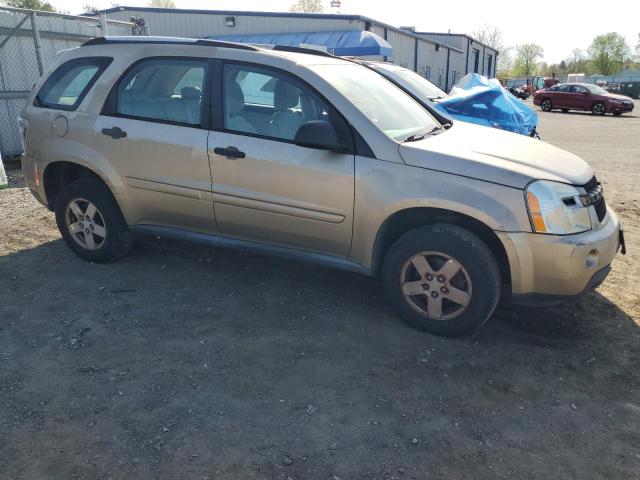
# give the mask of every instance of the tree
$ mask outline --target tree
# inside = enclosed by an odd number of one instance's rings
[[[84,14],[97,15],[99,12],[99,8],[93,5],[87,4],[82,7],[83,13]]]
[[[176,4],[175,4],[174,0],[150,0],[148,4],[149,7],[162,8],[176,8]]]
[[[512,53],[513,49],[512,47],[506,47],[498,53],[497,62],[497,77],[508,77],[512,75],[513,65],[514,67],[514,61]]]
[[[536,73],[538,59],[543,56],[544,52],[541,46],[534,44],[524,44],[516,46],[515,70],[517,74],[525,76],[530,76]]]
[[[624,62],[630,55],[630,49],[624,37],[616,32],[612,32],[605,34],[596,36],[592,42],[588,50],[591,63],[598,74],[607,76],[616,74],[623,68]]]
[[[558,69],[563,76],[567,74],[568,68],[567,62],[564,60],[562,60],[558,66]]]
[[[324,10],[321,0],[298,0],[293,4],[292,4],[289,10],[290,12],[301,13],[322,13]]]
[[[56,12],[56,9],[52,5],[45,1],[35,0],[6,0],[6,5],[10,7],[17,8],[21,8],[33,10],[38,10],[52,12]]]
[[[568,73],[580,73],[583,69],[585,61],[585,57],[583,52],[580,48],[575,48],[572,52],[571,56],[568,60]]]

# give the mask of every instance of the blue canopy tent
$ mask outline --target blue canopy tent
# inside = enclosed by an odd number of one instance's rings
[[[339,56],[392,56],[394,50],[387,41],[371,31],[351,30],[349,31],[307,32],[294,33],[244,34],[213,36],[207,38],[232,42],[268,45],[278,45],[295,47],[306,46],[317,46],[326,48],[327,52]]]

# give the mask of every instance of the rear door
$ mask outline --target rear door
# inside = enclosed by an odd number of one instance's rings
[[[347,256],[351,245],[354,193],[354,153],[339,153],[295,145],[294,140],[297,131],[304,122],[315,120],[331,121],[346,143],[351,143],[350,130],[345,120],[314,90],[288,73],[255,65],[228,62],[219,64],[219,90],[213,101],[216,110],[215,129],[209,133],[209,153],[213,182],[213,194],[216,219],[220,231],[227,236],[322,252],[343,257]]]
[[[210,62],[206,58],[152,57],[135,63],[123,76],[109,95],[103,111],[94,124],[95,149],[115,168],[127,186],[129,223],[169,226],[208,232],[216,232],[211,194],[211,179],[207,150],[209,110],[206,106]]]
[[[570,85],[562,85],[557,87],[552,97],[552,101],[554,108],[570,108],[570,99],[569,95]]]

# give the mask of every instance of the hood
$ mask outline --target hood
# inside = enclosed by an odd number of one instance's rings
[[[585,185],[594,175],[592,168],[580,157],[536,139],[492,128],[457,122],[452,128],[434,136],[427,136],[424,140],[400,144],[399,153],[408,165],[436,170],[506,185],[522,189],[533,179],[544,179],[579,185]]]
[[[605,96],[612,99],[627,101],[633,101],[633,99],[627,96],[625,96],[623,95],[610,93]]]

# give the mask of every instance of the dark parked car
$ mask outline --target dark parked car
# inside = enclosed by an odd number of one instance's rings
[[[534,104],[540,106],[543,111],[550,111],[554,109],[559,109],[566,113],[570,110],[577,110],[590,111],[595,115],[603,115],[610,112],[614,115],[620,115],[625,112],[630,112],[634,109],[634,104],[631,98],[621,95],[613,94],[596,85],[590,84],[559,84],[537,92],[534,98]]]

